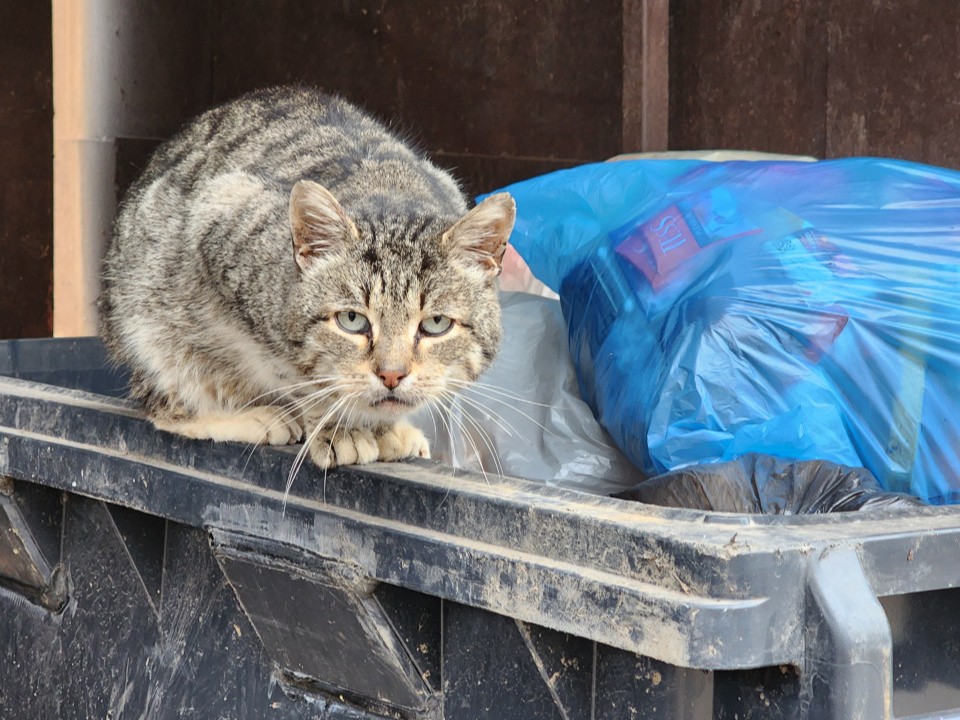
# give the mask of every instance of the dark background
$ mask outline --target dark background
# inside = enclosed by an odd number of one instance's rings
[[[0,0],[0,338],[44,336],[50,334],[52,323],[52,156],[51,13],[49,4],[32,0],[20,3]]]
[[[666,78],[643,76],[637,40],[643,33],[644,0],[481,0],[444,4],[423,0],[312,2],[305,0],[137,0],[156,27],[156,41],[143,46],[144,83],[154,82],[162,110],[149,137],[120,138],[117,143],[117,192],[132,180],[157,142],[207,105],[264,85],[303,80],[346,96],[407,131],[473,193],[562,167],[657,145],[661,130],[671,149],[738,148],[819,156],[882,155],[960,167],[960,3],[917,0],[671,0],[669,24],[669,102],[667,108],[640,107],[649,88]],[[49,335],[52,318],[52,113],[50,4],[39,0],[0,0],[0,338]]]

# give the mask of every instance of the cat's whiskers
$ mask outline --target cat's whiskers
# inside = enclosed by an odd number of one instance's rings
[[[510,437],[517,437],[525,442],[530,443],[517,428],[501,413],[495,410],[482,402],[477,398],[470,398],[461,390],[456,393],[456,397],[464,404],[464,411],[466,415],[468,407],[482,413],[498,427]],[[538,423],[523,412],[513,408],[514,411],[522,415],[548,432],[546,428]],[[503,402],[496,398],[487,398],[499,402]]]
[[[265,392],[258,395],[236,408],[237,412],[245,410],[252,406],[257,404],[259,400],[270,397],[271,401],[263,404],[276,405],[283,405],[277,401],[296,393],[297,390],[312,385],[316,385],[329,380],[336,380],[336,377],[332,376],[328,378],[316,378],[309,380],[278,387]]]
[[[442,410],[442,401],[440,397],[433,397],[427,404],[427,406],[430,410],[432,418],[435,418],[435,414],[439,415],[441,423],[446,433],[452,449],[453,447],[453,433],[451,425],[444,416]],[[434,419],[434,425],[436,429],[436,420]]]
[[[440,406],[447,411],[447,416],[451,422],[456,424],[465,438],[471,445],[479,463],[481,473],[484,477],[485,481],[489,484],[489,479],[485,469],[482,455],[475,441],[463,422],[454,413],[454,409],[451,401],[450,405],[444,404],[441,399]]]
[[[329,407],[325,408],[322,417],[315,423],[313,432],[307,433],[302,447],[288,476],[286,493],[289,493],[294,478],[302,466],[311,444],[324,429],[329,426],[329,422],[336,413],[343,410],[347,402],[352,400],[349,409],[351,419],[362,398],[362,392],[357,390],[351,391],[342,378],[336,378],[341,381],[338,385],[329,387],[300,399],[290,406],[305,419],[309,413],[313,413],[317,407],[329,400],[331,395],[340,394]],[[331,443],[343,419],[343,412],[341,412],[331,438]],[[327,469],[324,468],[324,498],[325,496]]]
[[[299,399],[295,402],[282,405],[270,405],[278,410],[279,415],[277,419],[265,426],[261,434],[261,442],[251,444],[246,452],[246,459],[244,465],[244,471],[249,464],[257,447],[268,437],[271,431],[282,424],[286,424],[291,420],[296,421],[300,412],[306,404],[314,400],[318,402],[336,391],[335,388],[325,388]],[[240,407],[241,410],[250,404]]]
[[[300,395],[284,405],[294,406],[298,403],[316,396],[321,393],[326,393],[332,391],[342,390],[344,386],[343,378],[336,376],[328,376],[330,377],[315,378],[306,385],[315,385],[316,389],[308,393]],[[293,394],[297,391],[284,393],[283,397]]]
[[[474,427],[489,451],[493,460],[496,472],[500,475],[504,475],[503,467],[499,455],[489,434],[475,418],[465,408],[461,406],[463,416]],[[451,406],[458,399],[457,395],[449,391],[444,391],[444,395],[450,400]],[[478,453],[478,459],[483,467],[483,462]],[[489,484],[489,480],[484,472],[485,478]],[[462,426],[465,432],[466,434],[466,427]]]
[[[529,399],[498,386],[478,381],[472,381],[464,380],[457,378],[449,377],[445,379],[447,383],[457,386],[461,390],[468,390],[476,392],[484,392],[501,396],[507,399],[538,407],[549,408],[555,408],[552,405],[535,401]]]
[[[486,472],[481,454],[471,435],[467,431],[463,424],[454,414],[454,407],[444,404],[441,399],[439,403],[440,408],[446,412],[446,416],[449,424],[451,440],[454,437],[453,430],[454,425],[472,447],[480,468],[480,472],[483,474],[485,479],[487,479]]]
[[[284,406],[289,413],[296,413],[302,417],[308,412],[314,409],[325,401],[338,394],[344,395],[343,388],[334,386],[322,389],[291,402]]]
[[[439,414],[441,423],[445,429],[451,450],[453,452],[454,444],[454,438],[452,428],[445,419],[441,410],[441,399],[438,397],[432,397],[427,403],[436,430],[436,425],[435,414]],[[442,508],[448,497],[452,488],[452,482],[447,487],[446,492],[435,510],[439,511]]]
[[[295,478],[305,461],[311,446],[320,434],[327,428],[329,419],[351,400],[352,396],[342,396],[332,405],[316,423],[313,429],[307,433],[302,446],[296,456],[289,472],[285,488],[284,507]]]
[[[472,390],[486,400],[499,403],[508,407],[514,412],[531,422],[546,433],[550,435],[557,435],[554,431],[548,428],[530,415],[512,405],[505,400],[499,398],[485,393],[489,388],[471,388],[467,385],[457,389],[461,397],[464,397],[464,390]],[[495,412],[488,405],[482,404],[485,410],[502,418],[502,414]],[[479,402],[479,398],[473,398],[475,402]],[[534,403],[546,407],[552,407],[538,403]],[[514,398],[519,400],[521,398]]]
[[[432,400],[431,400],[421,404],[424,406],[430,411],[430,418],[432,423],[433,429],[433,437],[438,439],[438,427],[436,422],[436,418],[434,413],[434,409],[432,404]]]
[[[276,408],[279,414],[278,418],[264,427],[258,443],[251,443],[246,453],[246,457],[243,468],[246,469],[257,447],[262,444],[265,439],[269,437],[270,432],[282,424],[286,424],[291,420],[296,421],[299,409],[298,404],[303,403],[315,397],[320,393],[328,394],[336,388],[321,388],[317,392],[298,399],[294,402],[282,403],[269,403],[269,407]],[[282,398],[294,393],[299,389],[305,386],[317,384],[317,379],[287,386],[261,394],[236,409],[238,413],[251,407],[259,399],[266,397],[282,390],[287,390],[276,399]],[[329,380],[337,380],[332,375]]]
[[[487,418],[491,420],[505,433],[510,437],[520,434],[517,428],[507,421],[506,418],[476,400],[469,398],[462,392],[458,392],[454,396],[463,403],[484,414]],[[443,391],[449,393],[451,391]]]
[[[336,455],[333,445],[335,441],[337,433],[344,418],[349,413],[351,416],[354,409],[355,410],[359,400],[356,396],[353,401],[346,410],[339,413],[339,417],[333,431],[330,436],[330,452]],[[329,467],[324,467],[322,491],[322,498],[324,503],[326,503],[326,486]],[[350,427],[349,417],[344,425],[344,432],[346,433]]]

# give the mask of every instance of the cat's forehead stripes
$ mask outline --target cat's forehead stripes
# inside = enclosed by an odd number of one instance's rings
[[[415,318],[418,323],[421,310],[419,302],[419,284],[412,280],[406,284],[406,292],[395,282],[389,282],[384,276],[380,275],[373,278],[371,284],[371,290],[367,303],[367,307],[378,319],[382,333],[399,332]]]
[[[418,304],[423,286],[440,265],[438,240],[442,233],[443,223],[434,219],[421,216],[388,218],[380,224],[365,218],[358,219],[356,223],[360,237],[357,251],[363,267],[362,272],[370,277],[371,288],[379,288],[381,297],[389,296],[393,303],[403,306]]]
[[[409,253],[427,249],[430,244],[435,245],[448,223],[438,219],[419,215],[390,215],[372,218],[363,216],[354,218],[360,237],[359,243],[365,260],[371,263],[382,262],[406,256],[409,260]]]

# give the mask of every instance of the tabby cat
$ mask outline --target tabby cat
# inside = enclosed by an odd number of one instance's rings
[[[155,427],[195,438],[285,445],[303,440],[311,457],[321,467],[430,455],[424,435],[403,420],[414,408],[448,401],[453,392],[475,380],[497,354],[503,330],[495,283],[516,212],[509,194],[493,195],[470,211],[454,180],[376,121],[345,101],[306,88],[278,88],[255,92],[206,112],[159,148],[121,206],[103,266],[100,308],[102,335],[114,358],[131,370],[132,395],[143,402]]]

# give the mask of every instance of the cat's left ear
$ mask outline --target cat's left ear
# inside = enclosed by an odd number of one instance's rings
[[[356,226],[333,195],[321,185],[308,179],[296,182],[291,192],[289,207],[289,213],[295,259],[301,270],[306,270],[309,265],[319,257],[340,247],[345,243],[358,239],[358,232]]]
[[[516,213],[515,200],[507,193],[497,193],[486,198],[443,234],[442,243],[458,250],[469,260],[477,264],[484,273],[491,277],[499,275],[502,268],[502,260],[508,241],[513,229]]]

